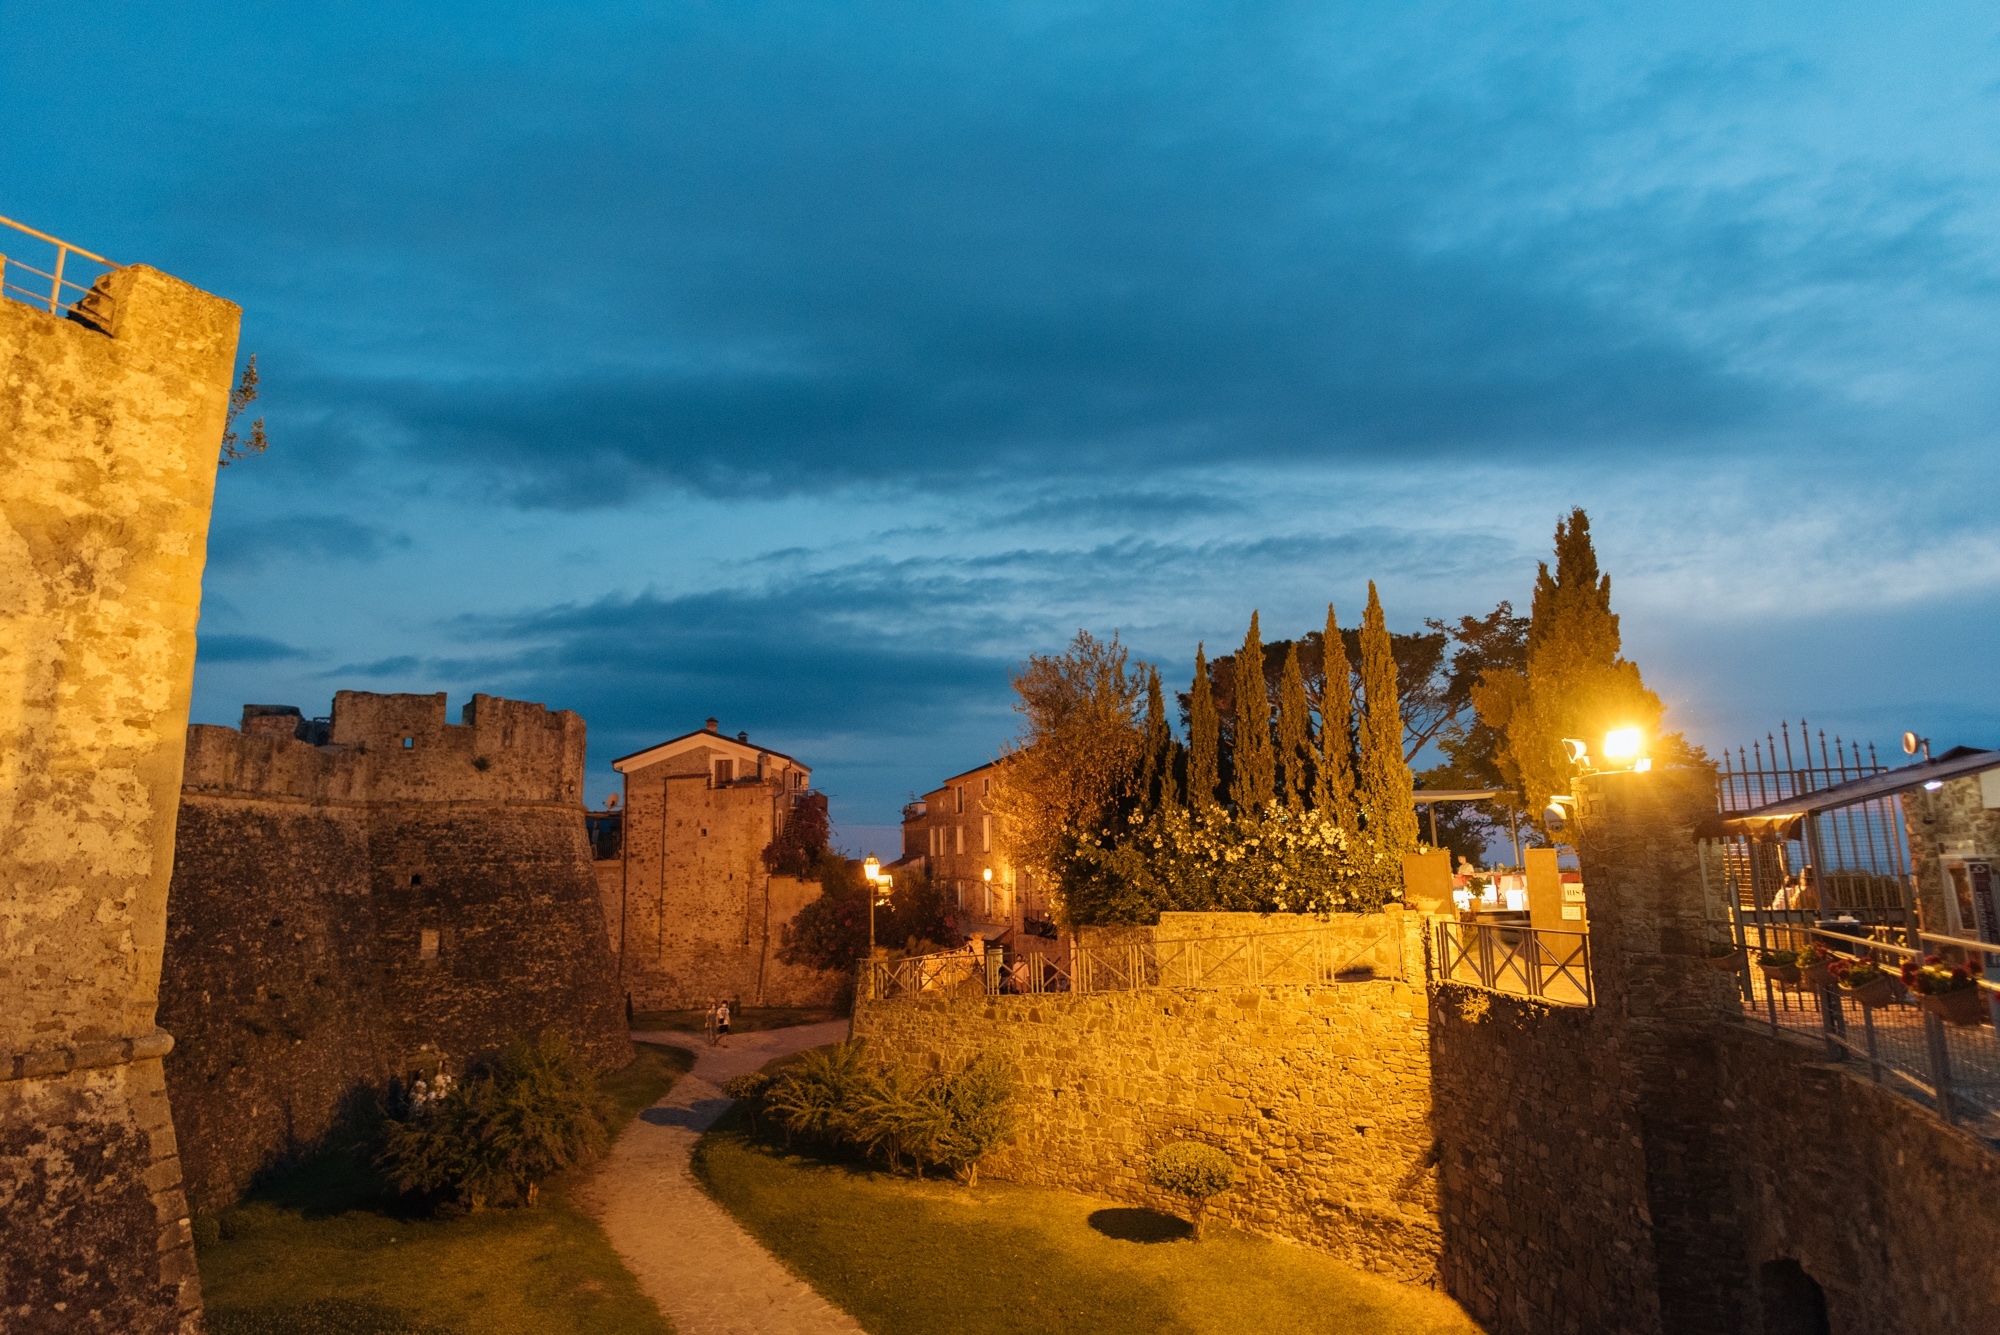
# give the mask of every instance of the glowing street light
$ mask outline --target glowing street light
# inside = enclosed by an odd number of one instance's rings
[[[1620,760],[1636,759],[1641,751],[1641,731],[1637,728],[1627,727],[1608,732],[1604,740],[1603,752],[1607,759]]]

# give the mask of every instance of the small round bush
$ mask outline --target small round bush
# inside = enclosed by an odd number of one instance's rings
[[[1197,1142],[1174,1142],[1154,1154],[1148,1166],[1152,1183],[1163,1190],[1184,1197],[1189,1203],[1190,1222],[1195,1240],[1202,1239],[1204,1216],[1209,1200],[1234,1186],[1233,1166],[1227,1155],[1215,1147]]]
[[[759,1071],[740,1074],[729,1079],[722,1087],[722,1093],[733,1100],[759,1100],[772,1083],[772,1076]]]

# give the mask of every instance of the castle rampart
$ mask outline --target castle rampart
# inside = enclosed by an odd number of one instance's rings
[[[0,300],[0,1329],[162,1332],[200,1329],[199,1291],[161,1060],[171,1043],[155,1018],[209,516],[241,315],[237,307],[142,265],[108,273],[89,300],[94,326]]]
[[[190,731],[160,1017],[178,1042],[166,1072],[179,1114],[189,1194],[201,1210],[228,1203],[263,1169],[316,1146],[364,1088],[443,1063],[454,1069],[515,1036],[561,1029],[605,1065],[623,1065],[631,1053],[579,803],[586,731],[577,714],[480,694],[449,724],[443,695],[382,695],[340,691],[324,747],[282,734],[197,725]]]

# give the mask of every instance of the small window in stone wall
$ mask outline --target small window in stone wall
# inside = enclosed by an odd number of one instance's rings
[[[402,739],[402,745],[403,749],[413,749],[415,744],[415,740],[413,736],[404,736]]]
[[[413,888],[420,887],[423,882],[423,878],[421,874],[411,874],[409,885]]]
[[[438,957],[440,933],[433,929],[421,929],[420,934],[420,961],[435,961]]]

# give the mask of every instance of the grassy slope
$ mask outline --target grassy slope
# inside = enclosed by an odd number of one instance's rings
[[[946,1180],[922,1182],[787,1154],[750,1139],[732,1115],[698,1144],[695,1169],[713,1195],[786,1264],[876,1335],[1072,1331],[1101,1335],[1311,1330],[1329,1335],[1476,1335],[1480,1328],[1443,1295],[1379,1279],[1311,1251],[1216,1227],[1202,1244],[1191,1243],[1180,1220],[1072,1194],[990,1182],[970,1191]]]
[[[665,1335],[669,1329],[594,1223],[569,1199],[575,1182],[559,1179],[546,1185],[539,1208],[495,1210],[449,1218],[411,1217],[383,1198],[374,1176],[348,1159],[328,1158],[258,1193],[220,1217],[224,1238],[200,1248],[201,1281],[214,1335],[393,1335],[422,1331],[538,1335]],[[668,1089],[692,1064],[692,1055],[678,1048],[642,1044],[632,1065],[601,1082],[614,1108],[613,1128],[621,1128]]]

